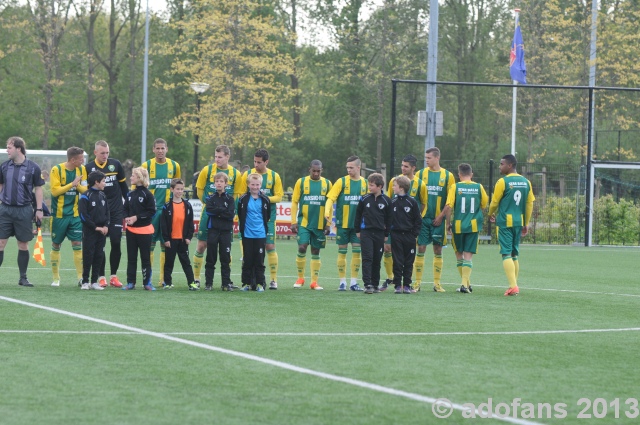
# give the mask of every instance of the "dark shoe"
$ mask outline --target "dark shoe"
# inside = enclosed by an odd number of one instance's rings
[[[234,291],[233,287],[230,285],[224,285],[221,287],[222,291],[225,291],[230,292]]]
[[[34,287],[34,285],[30,283],[28,279],[25,277],[21,277],[18,284],[21,286],[28,287]]]
[[[385,281],[380,288],[379,288],[381,292],[387,290],[388,286],[392,284],[394,282],[390,279],[386,279]]]
[[[463,293],[469,293],[468,288],[463,285],[461,285],[461,286],[458,290],[458,292]]]
[[[373,293],[379,293],[381,292],[379,288],[380,287],[374,287],[373,289]]]
[[[241,288],[233,284],[233,282],[230,282],[229,287],[233,290],[241,289]]]
[[[403,292],[403,288],[400,286],[396,286],[398,287],[395,287],[394,293],[397,294],[402,294]]]
[[[367,285],[365,290],[364,291],[365,294],[373,294],[373,287],[369,285]]]
[[[409,286],[404,286],[402,290],[402,293],[409,294],[413,293],[412,292],[412,288]]]
[[[469,284],[468,288],[467,288],[470,294],[473,290],[472,289],[472,286]]]
[[[211,291],[212,289],[212,285],[205,285],[205,286],[204,290],[207,291]]]

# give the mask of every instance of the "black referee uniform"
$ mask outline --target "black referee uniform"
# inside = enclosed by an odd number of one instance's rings
[[[416,253],[416,239],[420,233],[422,222],[420,207],[416,200],[408,195],[397,195],[391,202],[392,217],[391,234],[391,247],[393,259],[393,270],[394,276],[393,283],[396,289],[403,286],[409,291],[412,280],[412,271]]]
[[[0,164],[0,238],[5,240],[14,235],[19,242],[26,243],[34,239],[32,230],[34,211],[32,205],[34,188],[39,187],[45,184],[41,174],[41,170],[35,162],[25,158],[22,163],[17,163],[10,159]],[[28,250],[18,250],[18,265],[20,276],[19,285],[27,287],[34,286],[27,280],[27,271],[30,255]],[[4,258],[4,250],[0,250],[0,266]]]
[[[362,197],[357,207],[354,223],[354,230],[360,235],[362,262],[362,276],[365,287],[368,289],[372,288],[377,291],[380,279],[380,265],[383,254],[384,240],[388,236],[392,222],[391,199],[382,193],[377,196],[370,193]]]

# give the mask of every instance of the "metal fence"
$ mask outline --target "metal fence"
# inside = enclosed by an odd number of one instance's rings
[[[535,164],[518,165],[518,172],[528,178],[531,182],[536,199],[531,223],[531,231],[525,242],[529,243],[566,245],[571,244],[583,245],[586,215],[586,166],[568,166],[564,164]],[[640,172],[632,170],[605,170],[595,174],[595,201],[593,215],[593,243],[598,245],[640,246]],[[482,184],[489,195],[493,194],[493,186],[500,177],[498,166],[500,161],[489,161],[471,164],[474,174],[473,180]],[[486,215],[482,234],[488,237],[488,243],[497,243],[494,227]],[[441,165],[451,171],[457,176],[457,166],[461,161],[443,161]]]

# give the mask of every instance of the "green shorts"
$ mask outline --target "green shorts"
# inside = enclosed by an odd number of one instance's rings
[[[518,226],[516,227],[504,227],[502,228],[496,227],[496,232],[498,237],[498,241],[500,248],[500,254],[508,256],[519,256],[519,243],[521,238],[522,226]]]
[[[344,229],[346,228],[338,228],[336,234],[336,241],[337,245],[348,245],[349,243],[354,244],[360,244],[360,240],[357,236],[355,230],[350,228]]]
[[[52,243],[59,245],[67,238],[73,242],[82,241],[82,222],[80,217],[64,217],[60,218],[52,217],[51,237]]]
[[[445,220],[443,220],[439,226],[432,226],[432,219],[428,218],[423,218],[422,226],[420,233],[418,237],[418,246],[425,246],[431,244],[443,246],[445,239]]]
[[[454,233],[452,239],[452,244],[455,252],[460,253],[464,252],[468,252],[473,254],[477,254],[478,236],[478,232],[473,232],[469,233]]]
[[[197,240],[206,242],[208,239],[208,231],[207,224],[208,218],[209,218],[204,209],[203,208],[202,213],[200,218],[199,225],[197,235]]]
[[[325,248],[326,244],[326,237],[323,230],[315,229],[310,229],[305,227],[299,226],[298,228],[297,241],[299,245],[304,245],[311,244],[311,247],[317,249],[321,249]]]
[[[161,226],[161,222],[162,208],[159,208],[156,212],[152,219],[152,224],[154,228],[154,233],[152,237],[152,245],[159,241],[162,244],[164,244],[164,240],[162,236]]]
[[[269,220],[267,224],[266,244],[275,244],[276,232],[275,220]]]

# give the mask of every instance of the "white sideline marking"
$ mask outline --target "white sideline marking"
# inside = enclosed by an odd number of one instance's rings
[[[365,332],[361,333],[349,332],[341,333],[321,332],[313,333],[303,332],[299,333],[293,332],[170,332],[162,333],[162,335],[201,336],[261,336],[276,337],[280,336],[309,337],[327,336],[334,337],[339,337],[382,336],[386,337],[401,336],[463,336],[486,335],[540,335],[584,333],[627,332],[640,331],[640,328],[612,328],[610,329],[557,330],[523,331],[500,331],[460,332]],[[75,331],[53,330],[0,330],[0,333],[31,334],[60,334],[115,335],[137,335],[141,333],[137,332],[101,331]]]
[[[63,310],[6,297],[0,295],[0,300],[35,308],[117,328],[127,331],[183,344],[262,363],[288,370],[332,381],[344,383],[366,389],[430,404],[436,403],[438,399],[375,384],[359,380],[300,367],[287,363],[210,345],[175,337],[165,334],[146,330]],[[516,418],[507,417],[501,418],[494,418],[510,423],[520,425],[541,425],[538,423]],[[466,410],[463,405],[452,403],[450,407],[461,412]],[[476,410],[476,416],[487,415],[488,412]]]

